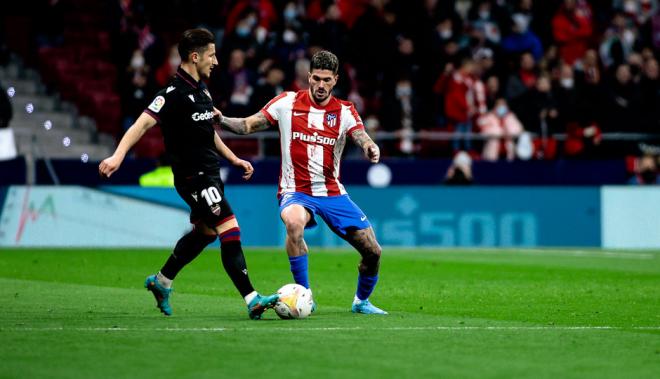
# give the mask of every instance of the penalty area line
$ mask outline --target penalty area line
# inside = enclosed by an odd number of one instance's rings
[[[300,327],[248,327],[244,328],[204,327],[187,327],[153,328],[127,327],[30,327],[0,328],[0,332],[48,332],[52,331],[75,332],[172,332],[179,333],[183,332],[202,333],[266,331],[342,331],[456,331],[585,331],[602,330],[625,331],[660,331],[660,326],[633,326],[629,327],[613,326],[445,326],[391,327],[308,327],[302,326]]]

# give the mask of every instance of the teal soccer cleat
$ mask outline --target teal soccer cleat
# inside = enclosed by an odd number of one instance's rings
[[[370,314],[376,314],[387,315],[387,312],[377,307],[372,304],[367,300],[354,300],[351,310],[353,313]]]
[[[248,305],[248,314],[250,319],[257,320],[261,319],[263,312],[268,309],[273,307],[279,299],[279,295],[277,294],[272,295],[268,296],[263,296],[258,294]]]
[[[164,315],[168,316],[172,315],[172,309],[169,303],[169,299],[172,289],[168,289],[162,286],[158,281],[155,275],[151,275],[146,278],[145,284],[145,288],[153,294],[157,302],[157,306]]]

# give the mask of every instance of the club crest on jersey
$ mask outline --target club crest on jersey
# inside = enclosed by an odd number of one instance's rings
[[[337,115],[334,113],[329,113],[327,114],[326,115],[326,122],[329,127],[335,127],[336,125],[337,119]]]
[[[214,215],[219,216],[221,212],[221,206],[217,204],[213,204],[215,205],[211,206],[211,211]]]
[[[165,98],[162,96],[157,96],[147,108],[155,113],[157,113],[161,110],[165,103]]]

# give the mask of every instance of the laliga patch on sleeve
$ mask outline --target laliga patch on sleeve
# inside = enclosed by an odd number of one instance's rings
[[[148,109],[156,113],[157,113],[161,110],[165,103],[165,98],[162,96],[157,96],[148,107]]]

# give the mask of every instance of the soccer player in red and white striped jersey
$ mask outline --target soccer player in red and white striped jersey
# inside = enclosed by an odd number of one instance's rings
[[[371,304],[368,299],[377,282],[381,251],[372,227],[367,218],[357,205],[353,203],[339,180],[341,156],[347,137],[362,148],[366,157],[374,164],[380,160],[380,149],[366,133],[361,119],[352,103],[334,97],[331,92],[338,80],[338,58],[329,51],[321,51],[312,56],[309,77],[309,89],[296,92],[285,92],[274,98],[257,113],[247,118],[235,118],[225,117],[216,110],[223,127],[238,134],[249,134],[275,126],[279,127],[282,158],[278,193],[280,208],[280,215],[287,229],[286,248],[295,282],[309,288],[307,255],[308,248],[304,240],[304,229],[316,226],[315,214],[320,216],[335,233],[356,248],[362,257],[359,267],[358,284],[352,307],[354,313],[381,314],[388,313]]]

